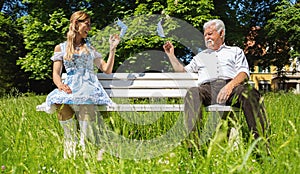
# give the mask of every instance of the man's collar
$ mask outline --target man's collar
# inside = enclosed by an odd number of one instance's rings
[[[228,46],[224,44],[226,43],[223,43],[219,48],[218,50],[213,50],[208,48],[207,50],[206,48],[206,52],[209,53],[216,51],[217,52],[223,49],[223,48],[227,48]]]
[[[227,47],[224,42],[219,48],[220,49],[216,50],[217,52],[221,50],[222,49]]]

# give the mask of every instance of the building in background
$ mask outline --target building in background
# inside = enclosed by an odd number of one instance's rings
[[[268,67],[263,69],[263,68],[259,66],[255,66],[253,71],[250,72],[250,83],[252,83],[255,88],[259,90],[264,92],[281,90],[288,91],[292,90],[295,93],[300,93],[300,58],[290,59],[291,64],[285,66],[279,74],[277,67],[273,66]]]

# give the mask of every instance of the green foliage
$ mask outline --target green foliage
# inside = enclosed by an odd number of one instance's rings
[[[108,51],[108,36],[113,33],[118,33],[120,29],[114,25],[114,21],[117,17],[123,20],[129,25],[128,32],[118,47],[114,71],[125,62],[134,62],[140,53],[154,50],[162,52],[162,45],[167,40],[172,40],[175,44],[178,57],[186,64],[194,53],[196,53],[195,48],[186,47],[179,38],[171,34],[174,29],[166,19],[169,17],[180,19],[187,22],[200,31],[204,22],[212,18],[220,18],[226,23],[226,44],[244,47],[246,42],[244,37],[249,34],[249,30],[254,26],[260,26],[262,29],[254,40],[259,44],[252,48],[253,54],[246,55],[252,67],[257,60],[262,62],[265,66],[272,64],[281,67],[287,62],[291,55],[293,57],[299,56],[299,3],[291,4],[287,1],[282,1],[282,4],[275,10],[279,1],[275,0],[257,0],[253,1],[239,0],[166,0],[100,0],[86,0],[82,1],[76,0],[70,1],[62,0],[58,3],[52,0],[25,0],[22,5],[16,1],[10,1],[4,2],[10,6],[4,11],[12,16],[14,28],[18,28],[18,33],[24,36],[10,37],[13,42],[8,42],[10,49],[5,48],[3,43],[4,50],[10,50],[8,55],[2,57],[19,57],[16,68],[20,71],[24,71],[29,74],[31,79],[42,80],[51,78],[52,64],[50,58],[53,53],[54,46],[65,40],[65,35],[68,29],[68,21],[72,12],[79,10],[86,10],[92,17],[92,30],[90,33],[91,38],[97,38],[99,43],[96,46],[106,59]],[[160,15],[164,20],[163,25],[165,32],[170,35],[165,38],[160,38],[156,36],[155,29],[156,21],[151,25],[137,21],[130,21],[130,19],[140,16],[150,16],[153,15]],[[151,60],[147,59],[145,62],[147,68],[151,70]],[[267,55],[261,57],[262,49],[269,48]],[[161,64],[166,65],[168,71],[172,71],[168,67],[168,62],[163,60]],[[1,32],[3,38],[7,39],[8,32]],[[147,34],[141,35],[134,32],[135,30],[142,31]],[[3,82],[9,88],[14,85]],[[107,29],[107,25],[113,27],[113,30]],[[16,62],[14,61],[2,60],[5,62]],[[8,75],[0,75],[3,79]],[[178,24],[173,23],[174,27],[178,27]],[[3,23],[8,22],[4,18]],[[27,14],[20,18],[22,14]],[[278,50],[284,50],[279,53]],[[183,28],[184,24],[179,27]],[[293,50],[289,49],[293,46]]]
[[[186,64],[194,52],[195,55],[198,51],[195,47],[199,48],[202,46],[199,42],[201,43],[203,39],[200,32],[196,32],[189,28],[190,26],[201,30],[200,26],[207,20],[212,17],[209,12],[214,7],[207,1],[175,1],[156,1],[150,0],[144,1],[136,1],[137,6],[134,11],[134,16],[126,15],[123,19],[124,23],[128,25],[128,31],[118,49],[118,53],[119,57],[117,58],[118,62],[117,66],[119,66],[127,60],[129,62],[135,63],[140,60],[136,57],[143,57],[143,62],[147,68],[145,69],[155,69],[152,67],[160,63],[162,67],[163,71],[172,71],[169,62],[163,58],[164,56],[162,49],[162,46],[166,40],[172,40],[177,48],[177,57],[181,59]],[[164,20],[162,23],[166,37],[167,38],[159,38],[156,32],[157,23],[160,19]],[[160,60],[156,61],[154,57],[147,59],[148,55],[144,55],[144,51],[147,54],[152,50],[156,50]],[[191,31],[190,35],[195,34],[200,36],[188,36],[187,31]],[[143,56],[139,56],[140,52]],[[119,67],[115,67],[116,70]]]
[[[18,64],[21,65],[24,70],[32,72],[31,77],[39,80],[49,78],[52,71],[52,62],[49,58],[52,56],[55,45],[61,42],[63,38],[62,32],[66,33],[67,29],[66,27],[68,23],[68,19],[64,17],[64,13],[62,10],[58,10],[51,15],[49,15],[49,21],[45,23],[45,22],[31,16],[24,16],[19,20],[23,22],[24,30],[23,28],[23,34],[25,39],[24,42],[27,50],[31,50],[25,57],[18,60]]]
[[[138,65],[142,70],[141,65],[142,64],[146,67],[151,68],[151,64],[155,64],[159,63],[153,60],[153,56],[146,59],[146,54],[143,54],[144,51],[153,50],[161,50],[163,44],[164,39],[161,38],[156,35],[156,25],[159,20],[159,16],[153,15],[142,15],[135,17],[131,17],[123,19],[123,21],[128,27],[127,31],[125,35],[122,39],[121,43],[118,47],[118,51],[116,56],[115,71],[120,70],[119,66],[124,66],[128,61],[130,67],[130,63],[133,68],[136,63],[136,57],[139,53],[144,55],[139,57],[144,61],[140,64]],[[98,31],[91,39],[92,45],[107,59],[109,47],[108,42],[109,35],[113,33],[119,33],[119,29],[114,22],[112,25],[105,27],[102,31]],[[138,69],[131,69],[133,72]],[[147,68],[143,69],[146,70]]]
[[[114,70],[120,72],[120,70],[133,72],[137,71],[140,72],[152,70],[163,71],[173,71],[168,60],[163,51],[162,46],[167,40],[172,40],[177,48],[177,57],[181,59],[186,64],[193,54],[197,54],[199,48],[203,47],[203,38],[201,32],[188,23],[180,19],[174,18],[169,16],[152,14],[145,14],[136,16],[123,18],[122,20],[128,27],[127,31],[120,44],[117,49],[116,62]],[[114,23],[97,32],[94,36],[90,38],[93,46],[102,53],[105,58],[107,58],[109,48],[108,41],[109,35],[113,33],[119,33],[120,28]],[[162,19],[162,25],[166,38],[159,37],[157,33],[157,23]],[[127,66],[127,70],[123,69]]]
[[[89,33],[93,34],[95,32],[95,28],[99,28],[108,24],[119,14],[124,15],[124,7],[126,7],[125,11],[129,10],[130,12],[132,3],[129,6],[126,2],[119,0],[111,1],[109,0],[100,2],[91,0],[87,1],[61,1],[60,3],[50,0],[44,1],[32,0],[24,1],[28,9],[28,15],[24,16],[19,20],[23,28],[24,42],[28,51],[26,55],[19,59],[17,63],[20,65],[25,72],[30,72],[31,74],[30,78],[37,80],[42,80],[51,78],[52,66],[52,62],[49,58],[53,55],[54,46],[65,40],[65,36],[68,29],[70,15],[75,11],[80,10],[86,10],[92,17],[92,21],[96,24],[92,26],[93,30]]]
[[[52,62],[50,58],[53,54],[54,47],[58,44],[63,41],[67,30],[67,26],[69,19],[69,15],[72,7],[77,6],[75,0],[74,3],[62,1],[59,3],[49,0],[44,1],[32,0],[27,0],[23,3],[25,3],[28,9],[28,15],[23,16],[19,18],[19,22],[23,27],[23,32],[25,48],[28,50],[28,53],[17,61],[17,64],[21,66],[24,71],[30,73],[30,78],[37,80],[43,80],[51,78],[52,70]]]
[[[20,32],[20,28],[12,18],[7,15],[0,13],[0,56],[1,63],[0,66],[0,96],[14,89],[14,88],[21,89],[24,93],[24,87],[26,91],[27,85],[27,75],[23,73],[20,69],[20,67],[16,65],[16,60],[21,56],[25,55],[24,46],[22,42],[23,38]]]
[[[94,1],[92,0],[79,2],[75,1],[56,4],[49,0],[45,1],[28,0],[25,1],[29,11],[27,15],[20,18],[23,28],[24,42],[28,51],[26,55],[18,60],[18,65],[21,65],[25,72],[30,72],[33,79],[40,80],[51,78],[52,64],[50,58],[53,53],[54,46],[63,41],[67,30],[68,20],[72,12],[80,9],[84,9],[90,13],[92,17],[93,26],[93,30],[90,32],[91,36],[96,35],[101,28],[104,33],[100,34],[98,42],[102,42],[105,46],[98,50],[106,59],[108,51],[108,38],[110,34],[118,32],[117,27],[114,31],[106,31],[106,26],[112,25],[117,16],[121,19],[128,19],[133,16],[157,14],[161,14],[164,16],[170,16],[185,20],[193,26],[200,28],[205,21],[212,17],[209,13],[213,8],[210,2],[205,0],[197,1],[192,0],[184,1],[156,1],[149,0],[145,1],[123,1],[119,0],[111,1]],[[155,32],[140,36],[131,34],[124,38],[118,49],[116,57],[116,62],[114,69],[115,70],[126,60],[131,58],[138,53],[147,50],[161,50],[164,40],[156,36]],[[145,25],[139,23],[137,26],[135,21],[130,23],[136,27],[140,26],[143,32],[148,30],[155,31],[156,22],[149,28]],[[187,52],[183,50],[181,55]],[[169,32],[167,27],[166,32]]]
[[[216,17],[211,15],[211,12],[213,9],[212,1],[210,0],[209,1],[205,0],[177,0],[157,1],[153,0],[141,1],[138,0],[137,3],[138,5],[134,13],[135,15],[156,14],[167,15],[180,19],[187,21],[188,23],[201,30],[202,30],[202,24],[209,19]]]
[[[243,10],[238,10],[239,8],[234,6],[241,3],[242,2],[236,3],[235,2],[237,1],[227,0],[215,0],[213,1],[214,7],[213,14],[220,17],[219,18],[225,23],[226,30],[225,43],[228,45],[234,45],[242,47],[244,43],[244,38],[245,32],[248,28],[248,26],[241,25],[240,21],[239,23],[240,18],[243,18],[243,15],[238,16],[239,11],[243,12]]]
[[[168,0],[167,3],[167,7],[165,11],[166,14],[186,21],[195,27],[202,31],[202,27],[204,23],[205,22],[210,19],[215,18],[217,17],[212,15],[211,16],[213,9],[214,11],[213,1],[211,0],[175,0],[177,1],[172,0]]]
[[[268,25],[265,27],[268,32],[268,38],[270,42],[269,49],[270,47],[270,54],[268,57],[276,58],[274,64],[280,67],[289,62],[289,57],[296,57],[300,55],[300,44],[299,40],[300,36],[300,3],[292,4],[288,1],[284,0],[276,9],[276,12],[273,12],[274,18],[268,21]]]

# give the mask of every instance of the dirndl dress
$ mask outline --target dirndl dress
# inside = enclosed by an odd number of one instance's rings
[[[68,94],[61,90],[55,89],[47,95],[46,101],[40,105],[35,108],[39,111],[44,111],[48,113],[53,113],[56,109],[55,104],[67,104],[71,106],[76,106],[84,104],[103,105],[108,105],[110,106],[114,104],[113,102],[105,91],[98,79],[96,74],[94,70],[94,59],[97,58],[102,57],[100,53],[91,48],[87,42],[89,52],[87,53],[74,54],[73,59],[69,61],[62,59],[66,53],[66,47],[67,43],[65,42],[60,44],[62,52],[55,52],[51,59],[53,61],[62,60],[65,68],[67,75],[63,83],[68,85],[71,89],[73,93]]]

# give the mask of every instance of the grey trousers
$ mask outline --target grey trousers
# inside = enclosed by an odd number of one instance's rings
[[[259,92],[254,88],[246,84],[236,86],[226,102],[226,105],[237,107],[242,109],[246,118],[247,123],[249,130],[253,132],[255,138],[259,137],[259,126],[261,126],[263,135],[268,126],[268,123],[265,110],[263,101],[261,101],[261,96]],[[186,123],[189,132],[194,131],[197,123],[202,120],[202,106],[206,106],[216,104],[216,99],[219,92],[230,80],[217,80],[212,82],[203,84],[197,87],[193,87],[189,89],[185,97],[184,102],[184,108]]]

